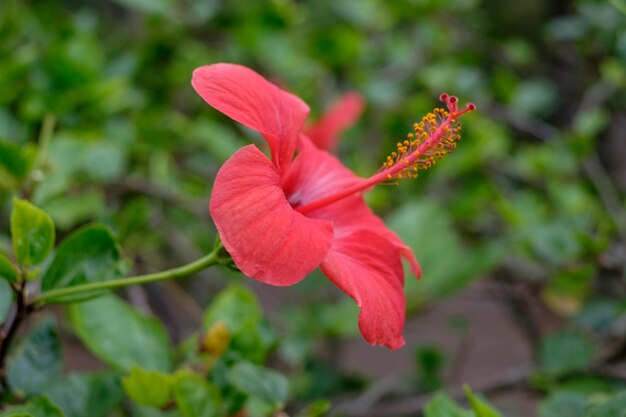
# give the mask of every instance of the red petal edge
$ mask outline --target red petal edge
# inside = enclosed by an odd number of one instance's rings
[[[395,351],[406,343],[402,335],[405,319],[405,298],[403,290],[403,272],[401,262],[395,247],[386,239],[370,231],[359,231],[336,240],[321,266],[322,271],[332,282],[353,298],[361,308],[359,316],[359,328],[364,338],[373,345],[384,345]]]
[[[307,127],[304,132],[312,140],[315,145],[321,149],[333,151],[341,133],[351,127],[357,120],[361,114],[365,105],[364,100],[361,95],[355,92],[345,94],[315,123]]]
[[[238,122],[262,134],[269,144],[273,161],[277,167],[285,169],[290,163],[298,141],[298,136],[309,113],[309,107],[298,97],[279,88],[251,69],[240,65],[224,63],[219,63],[194,69],[191,83],[196,92],[211,106]]]
[[[246,275],[259,281],[278,286],[291,285],[299,281],[319,265],[327,254],[333,239],[333,230],[332,223],[324,220],[309,219],[294,211],[288,202],[280,185],[279,173],[266,156],[253,145],[248,145],[237,152],[223,165],[216,176],[210,204],[210,212],[224,245],[241,271]]]

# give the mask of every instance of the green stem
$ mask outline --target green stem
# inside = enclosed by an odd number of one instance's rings
[[[218,245],[211,253],[191,263],[165,271],[155,273],[124,278],[83,284],[64,288],[53,289],[42,293],[33,299],[32,303],[39,306],[49,303],[54,303],[54,300],[64,297],[99,290],[108,290],[128,286],[182,278],[187,277],[216,264],[220,262],[220,257],[217,255],[222,246]]]
[[[39,136],[39,165],[44,164],[47,158],[48,144],[49,146],[50,139],[54,131],[56,123],[56,119],[55,114],[47,113],[44,118],[42,124],[41,130]]]

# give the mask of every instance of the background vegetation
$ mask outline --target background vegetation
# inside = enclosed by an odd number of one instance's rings
[[[413,247],[424,268],[424,279],[406,284],[408,306],[407,347],[395,353],[365,346],[356,329],[356,307],[318,273],[290,289],[261,286],[225,268],[212,268],[188,280],[137,287],[62,308],[46,310],[30,317],[9,352],[6,402],[21,405],[1,416],[24,412],[44,416],[68,416],[177,416],[278,415],[320,416],[327,412],[347,416],[491,416],[497,413],[469,393],[471,411],[463,411],[451,399],[463,400],[462,381],[483,393],[508,416],[621,416],[626,405],[626,143],[626,3],[622,0],[527,1],[485,0],[320,0],[316,1],[114,0],[97,2],[2,0],[0,14],[0,251],[13,259],[9,223],[13,196],[27,199],[52,216],[58,244],[72,236],[73,251],[57,245],[55,259],[85,250],[83,270],[147,273],[187,263],[211,251],[216,235],[207,210],[213,177],[221,164],[238,148],[258,138],[205,105],[188,84],[193,68],[215,62],[235,62],[249,66],[303,98],[312,107],[314,120],[344,92],[359,91],[367,101],[366,113],[338,145],[341,159],[361,176],[374,172],[415,121],[434,107],[441,91],[477,103],[479,110],[464,120],[464,138],[456,151],[417,180],[377,189],[367,197],[372,207]],[[11,314],[12,290],[0,279],[0,322]],[[504,367],[497,354],[510,355]]]

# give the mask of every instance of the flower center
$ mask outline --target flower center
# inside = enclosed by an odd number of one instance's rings
[[[375,185],[388,180],[406,178],[416,178],[419,170],[424,170],[432,166],[446,154],[456,148],[456,144],[460,140],[461,126],[457,119],[464,114],[475,110],[476,106],[472,103],[468,103],[463,110],[458,110],[458,97],[441,94],[440,99],[446,103],[447,111],[443,109],[436,109],[432,112],[427,114],[420,122],[413,124],[414,132],[407,135],[407,139],[397,144],[397,150],[390,155],[377,173],[360,184],[343,190],[295,209],[302,214],[306,214],[354,194],[368,189]]]

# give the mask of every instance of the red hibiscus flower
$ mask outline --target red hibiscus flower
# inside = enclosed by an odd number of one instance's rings
[[[222,63],[198,68],[193,72],[192,86],[207,103],[236,121],[260,133],[268,143],[271,155],[270,159],[254,145],[245,146],[234,154],[221,168],[216,177],[210,204],[210,212],[225,247],[238,267],[245,275],[265,283],[281,286],[296,284],[318,266],[331,281],[353,298],[360,307],[359,327],[364,338],[370,343],[396,349],[404,344],[402,333],[405,319],[404,276],[401,258],[408,260],[413,274],[419,277],[422,272],[413,253],[365,204],[361,193],[381,182],[414,175],[414,171],[427,167],[456,145],[460,128],[455,119],[462,114],[475,108],[472,104],[458,112],[456,97],[441,96],[448,103],[449,112],[439,108],[414,125],[415,133],[402,143],[377,174],[367,179],[358,177],[327,152],[315,146],[302,130],[310,109],[302,100],[274,85],[255,72],[243,66]],[[327,133],[319,136],[334,137],[333,129],[326,128]]]

